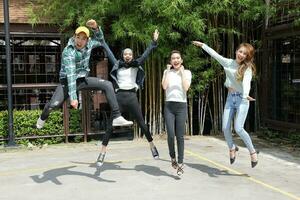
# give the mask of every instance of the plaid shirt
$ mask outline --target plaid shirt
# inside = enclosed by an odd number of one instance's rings
[[[89,61],[92,49],[96,47],[102,46],[102,44],[101,40],[103,40],[103,33],[100,27],[99,26],[99,30],[93,30],[94,34],[93,35],[88,41],[86,46],[80,50],[76,49],[74,37],[70,38],[67,45],[64,49],[62,55],[61,63],[60,78],[61,79],[67,78],[68,86],[68,93],[70,97],[71,100],[77,100],[76,87],[76,82],[77,78],[83,77],[87,77],[89,73],[90,70],[89,65]]]

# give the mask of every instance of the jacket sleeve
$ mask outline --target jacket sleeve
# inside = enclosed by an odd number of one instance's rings
[[[68,93],[70,97],[70,100],[77,100],[76,87],[76,71],[75,56],[73,50],[69,49],[65,49],[63,52],[62,57],[62,65],[63,67],[64,65],[67,76],[68,86]]]
[[[105,50],[107,54],[108,58],[112,65],[115,65],[117,61],[117,60],[109,47],[105,40],[103,38],[102,42],[102,46]]]
[[[93,48],[97,47],[102,46],[103,40],[104,42],[104,37],[103,32],[101,28],[102,27],[98,27],[98,29],[92,29],[93,35],[90,40],[91,46]]]
[[[144,63],[144,62],[149,55],[153,49],[157,47],[157,43],[156,41],[152,41],[145,51],[144,52],[141,57],[137,58],[136,61],[137,61],[139,65],[143,65]]]

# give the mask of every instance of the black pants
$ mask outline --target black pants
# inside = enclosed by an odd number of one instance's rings
[[[146,136],[148,142],[154,141],[149,130],[146,124],[145,123],[141,109],[140,104],[139,104],[136,92],[132,91],[119,90],[116,94],[116,95],[119,105],[121,113],[122,113],[126,112],[130,114],[134,120],[138,123],[139,127],[141,128],[142,134]],[[107,146],[111,135],[113,130],[111,126],[111,122],[110,124],[103,139],[102,145]]]
[[[178,163],[183,163],[184,153],[184,141],[185,125],[187,118],[187,103],[181,102],[170,102],[166,101],[165,104],[164,117],[167,130],[168,140],[169,153],[170,157],[174,159],[176,154],[175,153],[175,148],[174,141],[176,135],[177,144],[178,156]]]
[[[111,82],[99,78],[93,77],[89,77],[85,78],[81,78],[77,79],[77,91],[82,90],[102,90],[106,95],[107,100],[111,108],[112,112],[112,117],[113,119],[117,117],[121,116],[121,112],[120,112],[118,104],[114,91],[113,87]],[[41,115],[41,120],[46,120],[52,110],[57,108],[61,106],[64,101],[69,97],[68,92],[68,88],[67,81],[66,79],[62,79],[60,83],[57,87],[51,99],[45,106]]]

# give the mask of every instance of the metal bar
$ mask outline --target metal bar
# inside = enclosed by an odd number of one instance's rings
[[[7,145],[10,146],[14,146],[16,145],[15,140],[15,135],[13,129],[13,108],[12,89],[11,70],[11,59],[10,40],[9,20],[9,1],[7,0],[3,0],[4,6],[4,15],[5,33],[5,37],[6,61],[7,81],[7,86],[8,106],[8,126],[9,140]]]
[[[43,84],[12,84],[12,89],[42,89],[47,88],[45,89],[51,88],[55,88],[59,85],[57,83],[53,83],[47,84],[49,83],[45,83]],[[0,90],[2,90],[7,89],[7,85],[5,84],[0,84]]]
[[[87,142],[87,138],[88,130],[87,125],[88,127],[87,122],[88,124],[87,120],[88,122],[87,116],[88,118],[87,113],[88,108],[87,97],[87,91],[83,91],[81,92],[82,98],[82,120],[83,128],[84,138],[84,142]]]
[[[29,139],[47,138],[58,137],[65,137],[64,133],[63,135],[51,135],[35,136],[31,136],[17,137],[15,138],[16,140]],[[89,135],[105,135],[106,132],[105,131],[101,131],[99,132],[93,132],[87,134]],[[79,136],[84,136],[84,133],[71,133],[73,134],[69,134],[68,137]],[[0,136],[0,141],[6,141],[9,139],[1,137]],[[119,133],[124,133],[127,131],[118,131],[120,132],[116,132]],[[132,130],[128,130],[127,132],[130,131]]]
[[[64,130],[65,138],[65,142],[68,143],[69,129],[69,115],[70,117],[69,113],[68,104],[68,100],[66,100],[63,104],[63,122]]]
[[[47,39],[54,38],[59,38],[63,35],[60,33],[32,33],[34,32],[29,33],[23,32],[25,33],[19,32],[11,32],[11,36],[15,38],[16,37],[21,37],[21,38],[30,36],[31,37],[38,37]],[[5,34],[2,32],[0,32],[0,37],[3,37]]]

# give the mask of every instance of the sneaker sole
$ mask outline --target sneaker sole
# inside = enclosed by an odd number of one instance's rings
[[[114,124],[111,126],[132,126],[133,124],[134,123],[130,124]]]
[[[182,173],[177,173],[178,176],[182,176],[184,174]]]
[[[42,126],[36,126],[37,129],[42,129],[44,127]]]
[[[104,163],[97,162],[96,165],[97,167],[101,167],[103,164]]]

